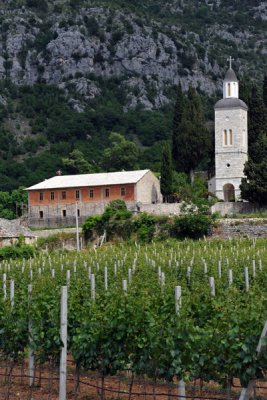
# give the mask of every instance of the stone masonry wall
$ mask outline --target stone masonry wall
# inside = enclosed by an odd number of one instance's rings
[[[253,238],[267,238],[267,219],[260,219],[227,219],[219,220],[213,230],[212,234],[212,238],[225,238],[223,239],[232,238],[248,237]]]

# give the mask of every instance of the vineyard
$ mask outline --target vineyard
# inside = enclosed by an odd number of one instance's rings
[[[74,379],[96,373],[102,385],[101,398],[114,398],[114,394],[104,390],[106,382],[121,374],[129,379],[126,399],[134,398],[135,379],[148,379],[151,384],[151,391],[156,397],[155,383],[177,386],[180,379],[190,386],[194,397],[194,381],[211,383],[230,390],[236,381],[244,388],[253,378],[262,379],[267,369],[267,355],[257,358],[256,349],[267,315],[267,246],[264,240],[241,239],[236,241],[174,241],[170,240],[143,245],[135,244],[109,244],[77,253],[62,250],[54,253],[43,252],[28,260],[2,261],[0,278],[1,284],[0,307],[0,370],[5,377],[6,387],[14,370],[18,375],[18,365],[28,365],[28,357],[31,356],[32,383],[37,382],[38,368],[48,366],[58,368],[62,344],[60,333],[60,299],[62,286],[68,286],[68,359],[74,372]],[[1,398],[13,399],[9,385]],[[88,399],[93,397],[79,397],[78,383],[74,394],[67,397]]]

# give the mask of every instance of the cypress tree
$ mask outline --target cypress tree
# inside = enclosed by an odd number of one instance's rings
[[[161,181],[160,179],[161,192],[165,201],[167,196],[168,196],[172,193],[173,189],[173,176],[172,159],[170,146],[167,142],[163,147],[162,153],[161,168]]]
[[[177,147],[176,145],[175,161],[176,169],[180,172],[190,173],[192,179],[194,170],[205,156],[209,153],[211,145],[211,136],[205,126],[205,122],[200,99],[195,89],[190,86],[188,93],[187,98],[184,98],[181,122],[179,126],[179,133],[176,139]]]
[[[174,111],[173,125],[172,146],[172,155],[176,169],[177,167],[176,160],[178,160],[179,152],[179,142],[180,126],[182,119],[183,110],[184,104],[184,96],[182,90],[181,84],[179,83],[177,91],[177,97],[175,106]]]
[[[267,75],[264,76],[263,87],[263,99],[264,105],[267,109]]]
[[[255,145],[261,133],[267,132],[266,125],[266,119],[264,103],[259,90],[256,86],[253,86],[249,104],[248,130],[248,144],[249,154],[253,159],[257,157],[257,154],[255,150]]]
[[[254,160],[250,157],[248,162],[245,164],[244,173],[247,178],[243,178],[240,186],[242,198],[249,201],[262,205],[267,205],[267,134],[261,134],[254,146],[254,151],[257,156]]]

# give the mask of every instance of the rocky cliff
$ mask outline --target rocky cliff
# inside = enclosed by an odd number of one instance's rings
[[[101,1],[61,1],[48,3],[36,0],[4,1],[1,13],[0,60],[0,79],[10,78],[16,84],[33,84],[40,82],[59,85],[72,98],[73,107],[80,112],[88,99],[101,95],[98,79],[119,78],[121,87],[127,90],[125,108],[134,107],[141,104],[144,109],[159,108],[169,102],[171,88],[180,81],[183,88],[187,89],[190,84],[200,89],[204,93],[215,96],[221,89],[221,79],[227,64],[226,59],[231,54],[235,59],[235,67],[241,75],[261,76],[266,65],[266,32],[263,28],[267,17],[267,10],[265,2],[243,2],[244,7],[225,1],[184,1],[171,0],[166,3],[162,1],[147,1],[147,9],[137,4],[133,11],[126,0],[124,7],[114,1],[112,7]]]

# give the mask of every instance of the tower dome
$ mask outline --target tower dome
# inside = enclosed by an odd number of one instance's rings
[[[230,67],[226,73],[223,83],[223,97],[224,99],[231,98],[239,98],[239,85],[238,80],[234,71],[231,66]]]
[[[224,80],[224,81],[229,82],[238,82],[236,75],[233,69],[230,67],[226,73]]]

